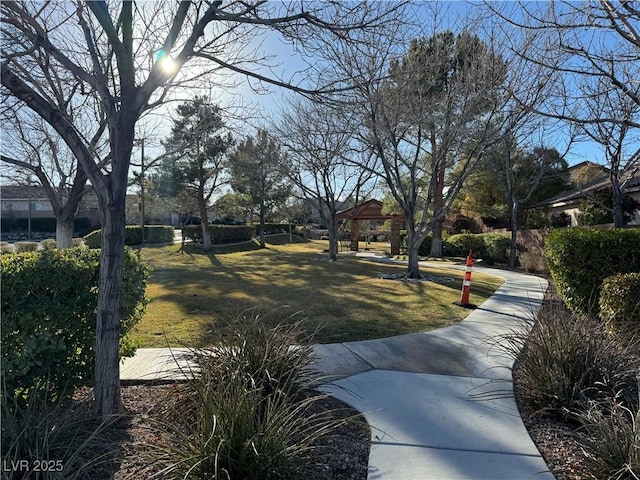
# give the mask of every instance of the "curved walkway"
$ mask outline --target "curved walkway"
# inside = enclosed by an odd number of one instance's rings
[[[504,354],[499,345],[503,335],[518,329],[529,329],[540,307],[549,282],[540,278],[513,272],[474,266],[473,271],[503,277],[504,283],[494,294],[461,322],[439,330],[375,340],[317,346],[320,370],[330,377],[323,389],[363,412],[373,432],[368,475],[369,480],[407,480],[458,479],[497,480],[554,479],[545,462],[525,429],[514,400],[511,370],[513,359]]]
[[[499,480],[554,479],[544,460],[530,438],[522,422],[514,399],[511,372],[513,361],[500,350],[501,336],[516,329],[529,328],[540,307],[547,284],[545,279],[513,272],[474,266],[473,271],[503,277],[504,283],[495,293],[461,322],[442,329],[381,339],[347,343],[316,345],[317,368],[327,377],[323,389],[364,413],[373,433],[368,474],[368,480]],[[140,349],[134,358],[125,360],[121,368],[122,381],[147,380],[172,377],[167,371],[176,360],[166,349]],[[454,269],[465,269],[461,266],[449,266]]]

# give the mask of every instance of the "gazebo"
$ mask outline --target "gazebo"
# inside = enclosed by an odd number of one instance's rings
[[[400,231],[406,218],[402,215],[392,214],[382,214],[382,208],[383,204],[380,200],[371,199],[355,207],[338,212],[336,218],[340,220],[349,220],[353,223],[351,227],[350,248],[353,251],[358,251],[359,247],[359,231],[358,224],[359,220],[391,220],[391,233],[390,237],[391,249],[391,254],[396,255],[400,254]]]

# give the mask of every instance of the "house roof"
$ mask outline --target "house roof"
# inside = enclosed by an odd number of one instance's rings
[[[341,219],[366,220],[386,220],[388,219],[402,217],[401,215],[382,214],[382,210],[383,202],[375,199],[370,199],[357,206],[337,212],[336,218]]]
[[[549,206],[556,204],[563,204],[570,203],[583,198],[590,193],[601,189],[609,185],[610,179],[606,176],[592,181],[584,185],[580,188],[573,189],[556,195],[531,206],[530,208],[535,208]],[[627,174],[622,176],[622,182],[624,185],[625,192],[640,191],[640,172],[635,170]]]
[[[570,174],[575,171],[585,168],[585,167],[601,169],[605,173],[609,173],[610,169],[600,164],[590,161],[584,161],[573,165],[567,168],[567,172]]]

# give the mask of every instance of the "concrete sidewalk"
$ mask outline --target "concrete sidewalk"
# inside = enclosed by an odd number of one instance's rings
[[[464,320],[452,326],[434,331],[359,342],[316,345],[317,368],[327,377],[322,389],[363,412],[372,430],[372,440],[368,478],[372,480],[407,480],[456,479],[499,480],[550,479],[554,478],[524,427],[514,400],[511,373],[512,360],[500,350],[501,336],[516,329],[529,328],[542,302],[547,283],[544,279],[519,273],[473,266],[473,271],[501,277],[505,282],[494,294]],[[121,379],[127,381],[179,378],[174,369],[182,351],[170,352],[166,349],[140,349],[134,358],[125,360],[121,368]],[[445,268],[460,269],[465,267],[450,266]],[[434,263],[439,268],[446,267],[441,263]]]
[[[514,399],[511,372],[513,362],[500,348],[501,336],[516,329],[529,328],[540,306],[548,284],[544,279],[507,271],[475,267],[473,271],[501,277],[506,281],[493,295],[463,321],[444,329],[377,340],[318,346],[319,368],[333,380],[322,388],[362,412],[373,430],[368,479],[399,480],[463,479],[494,480],[554,479],[544,460],[530,438],[522,422]]]

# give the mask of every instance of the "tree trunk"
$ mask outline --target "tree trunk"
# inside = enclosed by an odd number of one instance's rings
[[[260,247],[262,248],[266,248],[265,233],[265,217],[266,215],[264,203],[261,203],[260,206],[259,214],[259,218],[260,226],[259,225],[260,233]]]
[[[440,258],[443,256],[442,247],[442,241],[443,225],[445,217],[443,213],[444,201],[443,197],[445,176],[444,168],[440,167],[437,172],[436,183],[434,190],[433,205],[434,203],[433,210],[435,217],[432,230],[433,238],[431,245],[430,254],[431,257]]]
[[[443,250],[442,246],[443,242],[442,240],[443,226],[444,219],[439,219],[434,222],[433,231],[433,236],[431,244],[430,253],[430,257],[441,258],[443,255]]]
[[[97,417],[104,420],[123,411],[120,387],[119,350],[123,278],[124,271],[125,227],[125,208],[127,188],[127,180],[133,143],[136,115],[130,111],[121,111],[117,123],[110,131],[111,171],[106,178],[99,177],[92,181],[99,200],[102,223],[101,246],[96,330],[94,395],[94,412]],[[124,105],[130,97],[130,84],[122,91]]]
[[[125,228],[124,205],[124,194],[121,198],[102,209],[102,246],[100,260],[98,310],[97,316],[95,352],[96,356],[94,393],[95,397],[94,412],[98,417],[104,419],[110,415],[122,412],[122,405],[120,393],[119,353],[120,313],[121,308],[124,259]]]
[[[73,245],[73,231],[74,223],[73,225],[74,216],[73,214],[69,215],[68,212],[61,212],[56,219],[56,248],[61,250],[71,248]]]
[[[336,223],[335,214],[332,214],[332,220],[327,224],[328,229],[329,245],[329,261],[336,261],[338,253],[338,229]]]
[[[517,247],[518,216],[518,210],[519,204],[517,200],[512,199],[510,203],[510,221],[511,239],[510,252],[508,258],[508,267],[514,268],[516,263]]]
[[[623,193],[620,187],[620,183],[618,179],[614,178],[611,183],[612,183],[612,200],[613,218],[614,228],[622,228],[624,225],[623,195]]]
[[[201,220],[201,227],[203,239],[203,249],[206,251],[212,251],[212,245],[211,236],[209,231],[208,218],[208,214],[205,201],[200,194],[199,203],[199,208]]]
[[[407,233],[408,237],[407,239],[408,257],[407,278],[414,279],[420,278],[419,265],[419,256],[418,254],[420,243],[411,218],[411,221],[407,220]]]

